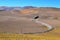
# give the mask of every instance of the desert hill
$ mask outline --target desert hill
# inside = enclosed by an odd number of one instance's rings
[[[24,16],[31,17],[39,15],[41,19],[42,18],[44,19],[48,18],[50,19],[51,18],[56,18],[60,19],[60,8],[50,7],[35,7],[31,6],[19,7],[7,7],[3,6],[1,7],[0,8],[0,14],[3,15],[10,15],[14,16],[12,15],[17,16]]]

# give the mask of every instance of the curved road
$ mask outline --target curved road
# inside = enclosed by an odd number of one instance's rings
[[[39,21],[37,20],[39,19],[28,19],[35,22],[38,24],[41,24],[47,27],[48,29],[44,31],[40,32],[30,33],[23,33],[26,34],[36,34],[45,33],[53,30],[54,28],[54,27],[46,23]]]

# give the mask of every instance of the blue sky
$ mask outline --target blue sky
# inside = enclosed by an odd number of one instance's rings
[[[20,7],[27,6],[31,6],[44,7],[59,7],[60,9],[60,0],[0,0],[0,6],[22,6]]]

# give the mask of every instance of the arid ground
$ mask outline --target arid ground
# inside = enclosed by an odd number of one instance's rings
[[[7,39],[7,40],[11,38],[11,37],[14,37],[14,38],[11,39],[11,40],[13,39],[14,40],[20,39],[20,40],[28,40],[29,39],[29,40],[31,39],[31,40],[37,40],[38,39],[38,40],[60,40],[60,8],[29,8],[29,9],[23,9],[23,10],[19,10],[17,11],[17,10],[10,10],[10,11],[0,11],[0,32],[1,34],[0,34],[1,36],[0,37],[3,37],[4,36],[5,37],[5,36],[7,37],[10,36],[10,38]],[[46,32],[46,33],[40,33],[40,34],[22,34],[22,33],[28,33],[29,32],[30,33],[30,32],[41,32],[41,31],[47,30],[47,28],[44,25],[38,24],[33,21],[28,20],[31,18],[32,20],[36,16],[38,15],[39,16],[39,21],[42,21],[53,26],[54,27],[54,30],[50,31],[50,32]],[[1,40],[3,40],[3,38],[0,38]],[[20,38],[17,38],[17,37],[20,37]],[[7,35],[6,33],[8,33]],[[10,34],[10,33],[12,33]],[[4,33],[5,33],[5,34]],[[16,36],[15,36],[16,35]],[[16,38],[15,37],[16,37]]]

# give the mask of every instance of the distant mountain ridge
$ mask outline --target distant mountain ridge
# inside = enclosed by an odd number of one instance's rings
[[[31,9],[35,8],[46,9],[60,9],[60,8],[50,7],[36,7],[30,6],[18,7],[10,7],[4,6],[0,6],[0,10],[17,10],[26,9],[30,9],[31,7]]]
[[[20,11],[21,7],[10,7],[2,6],[1,5],[0,10],[18,10],[19,9]]]

